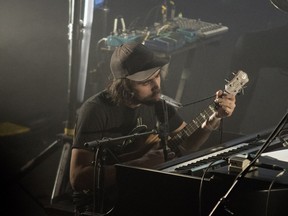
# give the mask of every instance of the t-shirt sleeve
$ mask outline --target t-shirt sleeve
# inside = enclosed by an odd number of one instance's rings
[[[80,109],[76,119],[75,130],[75,134],[73,142],[73,148],[87,148],[83,145],[87,142],[93,141],[101,138],[105,122],[105,115],[104,108],[94,103],[88,103],[83,105]]]

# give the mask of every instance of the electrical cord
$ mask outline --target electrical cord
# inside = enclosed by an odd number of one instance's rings
[[[215,97],[215,93],[214,95],[201,99],[197,101],[192,102],[182,105],[182,107],[190,106],[191,105],[202,102]]]
[[[148,24],[148,19],[151,18],[151,14],[155,12],[158,12],[157,9],[161,10],[159,9],[161,9],[161,5],[157,5],[153,7],[148,11],[148,12],[144,19],[143,24],[145,26],[149,25]],[[156,17],[155,20],[157,20],[157,13],[155,13]]]
[[[207,172],[208,172],[208,171],[213,165],[215,163],[220,160],[215,160],[213,161],[209,164],[209,165],[204,171],[202,177],[201,175],[201,179],[199,187],[199,192],[198,196],[199,202],[199,209],[198,209],[199,211],[198,212],[199,216],[202,216],[202,194],[203,182]]]
[[[286,171],[286,169],[284,169],[284,170],[277,174],[273,180],[270,184],[268,191],[266,202],[266,204],[265,215],[268,216],[269,204],[270,197],[271,193],[272,186],[273,186],[277,178],[281,177]]]

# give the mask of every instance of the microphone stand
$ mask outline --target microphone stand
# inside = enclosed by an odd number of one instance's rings
[[[217,212],[216,211],[220,205],[223,205],[230,193],[240,180],[245,177],[245,175],[249,172],[250,168],[254,165],[261,155],[267,148],[270,144],[280,132],[283,128],[287,122],[288,118],[288,112],[285,112],[287,113],[283,116],[281,120],[269,136],[266,141],[263,145],[258,151],[255,155],[254,159],[248,164],[248,166],[243,169],[237,176],[232,185],[228,190],[225,195],[221,198],[212,210],[209,215],[210,216]],[[232,213],[226,206],[224,206],[225,210],[229,215],[233,215],[233,211]]]
[[[168,133],[169,129],[168,120],[168,115],[167,104],[165,100],[162,100],[162,107],[163,111],[164,119],[160,126],[159,133],[160,140],[161,146],[162,147],[165,161],[169,160],[168,159]]]
[[[155,134],[157,134],[157,132],[156,130],[152,130],[147,132],[137,133],[133,134],[119,137],[115,138],[104,138],[100,140],[96,140],[88,142],[87,142],[83,145],[88,148],[88,147],[92,148],[92,150],[99,148],[102,145],[109,143],[118,141],[122,141],[126,139],[135,138],[146,135]]]
[[[97,177],[97,185],[94,187],[96,188],[95,192],[98,192],[99,197],[98,200],[98,205],[99,213],[104,215],[104,167],[106,159],[106,145],[117,141],[122,141],[126,139],[135,138],[152,134],[156,134],[157,132],[156,130],[152,130],[150,131],[141,133],[137,133],[125,136],[123,136],[115,138],[104,138],[100,140],[96,140],[88,142],[87,142],[83,145],[87,148],[91,148],[94,152],[95,151],[95,155],[97,155],[97,159],[95,156],[95,170],[96,168],[98,174]],[[95,174],[93,178],[96,178]],[[97,151],[98,154],[96,154]]]

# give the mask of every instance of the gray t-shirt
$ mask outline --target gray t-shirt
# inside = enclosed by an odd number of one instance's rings
[[[85,149],[84,144],[91,141],[100,140],[104,138],[117,138],[135,133],[140,133],[154,130],[159,131],[158,125],[163,121],[164,115],[161,101],[158,102],[152,105],[142,105],[133,109],[123,105],[117,105],[111,101],[109,94],[105,91],[103,91],[91,97],[83,103],[78,113],[76,122],[74,142],[72,147]],[[136,139],[106,143],[106,147],[116,156],[129,152],[135,151],[141,145],[139,140],[145,137],[141,137]],[[167,104],[168,122],[168,128],[170,132],[178,128],[183,121],[174,108]]]

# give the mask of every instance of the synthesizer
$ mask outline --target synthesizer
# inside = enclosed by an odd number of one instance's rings
[[[227,166],[229,158],[240,155],[243,156],[253,155],[263,146],[266,141],[265,137],[260,139],[256,135],[252,135],[252,136],[241,138],[233,140],[232,141],[217,147],[213,147],[196,152],[176,159],[171,161],[166,162],[157,168],[164,172],[184,174],[191,175],[195,175],[202,174],[204,170],[208,168],[212,170],[220,167]],[[282,142],[277,137],[270,145],[267,151],[273,149],[278,148],[282,146]]]
[[[288,131],[286,128],[285,133],[277,134],[277,137],[272,136],[271,130],[264,131],[235,139],[217,146],[201,150],[179,158],[166,162],[155,169],[140,168],[121,164],[116,164],[117,174],[117,179],[119,190],[119,202],[116,208],[121,215],[135,215],[142,216],[151,215],[151,212],[158,215],[210,215],[211,211],[219,201],[223,199],[223,195],[232,190],[224,206],[225,208],[220,207],[215,215],[227,215],[227,209],[234,215],[265,215],[269,209],[273,210],[274,215],[283,215],[282,211],[287,213],[286,199],[288,191],[287,186],[288,179],[286,174],[283,174],[285,170],[281,170],[282,176],[275,181],[275,176],[279,176],[280,170],[272,169],[265,167],[249,173],[246,178],[241,179],[241,184],[237,184],[237,187],[231,188],[235,181],[236,173],[226,168],[229,162],[228,158],[240,155],[250,154],[253,157],[264,149],[267,154],[278,152],[278,149],[285,150],[288,146]],[[271,196],[268,206],[267,204],[267,190]],[[288,168],[287,162],[285,163],[281,168]],[[258,208],[266,205],[270,208]],[[159,205],[159,201],[162,203],[165,205]],[[262,148],[267,146],[269,142],[268,148]],[[177,200],[172,198],[177,196]]]

